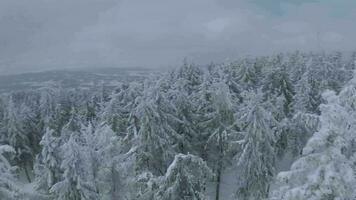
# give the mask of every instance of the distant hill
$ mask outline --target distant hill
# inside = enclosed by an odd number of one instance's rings
[[[45,86],[50,84],[55,85],[59,85],[62,87],[67,88],[86,87],[90,88],[91,87],[104,85],[107,86],[114,86],[121,82],[136,80],[142,79],[154,73],[158,73],[158,70],[154,69],[140,68],[93,68],[89,69],[61,70],[56,70],[39,72],[8,75],[4,75],[0,76],[0,93],[18,90],[22,90],[32,88],[37,88]]]

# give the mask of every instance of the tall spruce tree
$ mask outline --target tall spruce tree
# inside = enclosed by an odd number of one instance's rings
[[[154,196],[154,199],[161,200],[180,200],[184,199],[197,200],[206,200],[209,198],[205,195],[205,191],[207,186],[207,182],[212,176],[212,172],[210,169],[202,159],[196,156],[191,155],[177,154],[174,160],[167,170],[166,174],[161,178],[160,182],[160,186]]]
[[[16,177],[15,172],[15,167],[14,167],[10,164],[8,159],[6,158],[4,154],[9,153],[15,153],[15,151],[11,146],[5,145],[0,145],[0,198],[3,199],[15,199],[19,197],[20,190],[19,183],[19,182]]]
[[[237,158],[237,165],[239,169],[239,177],[238,175],[239,182],[236,191],[236,196],[240,199],[252,200],[263,199],[267,197],[269,190],[269,185],[275,173],[275,162],[276,156],[274,147],[276,138],[274,128],[276,125],[270,113],[266,111],[262,102],[262,94],[258,92],[257,94],[249,94],[245,100],[246,104],[241,112],[247,113],[240,119],[242,122],[242,129],[244,136],[242,144],[242,151]]]

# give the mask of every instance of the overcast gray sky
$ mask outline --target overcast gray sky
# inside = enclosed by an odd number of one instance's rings
[[[212,61],[219,62],[232,60],[238,56],[247,54],[254,55],[268,54],[281,51],[289,51],[297,49],[306,50],[319,50],[318,46],[324,50],[340,50],[349,51],[355,49],[356,22],[356,0],[351,0],[0,0],[0,73],[33,71],[37,70],[82,67],[127,67],[138,66],[149,67],[176,66],[180,64],[185,56],[196,63],[208,63]]]

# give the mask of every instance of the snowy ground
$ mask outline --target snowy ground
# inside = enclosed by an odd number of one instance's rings
[[[219,199],[222,200],[236,200],[235,196],[234,198],[234,193],[236,189],[236,187],[238,183],[238,169],[236,168],[231,168],[231,167],[224,170],[222,175],[220,191],[220,195]],[[289,152],[287,152],[285,156],[279,160],[276,164],[276,168],[277,172],[289,170],[291,165],[296,158]],[[209,200],[215,200],[216,184],[215,182],[210,182],[208,185],[207,194],[209,198]],[[273,189],[273,185],[271,185],[271,189]]]
[[[221,180],[220,191],[220,195],[219,199],[224,200],[235,200],[234,196],[233,195],[236,188],[237,182],[237,173],[236,175],[237,170],[233,168],[228,168],[223,171]],[[215,182],[212,182],[208,184],[207,195],[208,195],[210,199],[208,200],[215,200],[216,184]]]

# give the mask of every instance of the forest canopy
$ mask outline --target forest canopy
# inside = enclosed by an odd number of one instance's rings
[[[353,76],[356,62],[356,53],[349,58],[340,53],[311,53],[295,52],[262,57],[248,57],[239,59],[235,62],[202,66],[186,63],[176,69],[135,80],[119,80],[115,87],[73,88],[64,88],[59,84],[48,84],[39,88],[8,92],[0,94],[0,199],[39,200],[43,199],[64,200],[180,200],[184,199],[195,200],[222,199],[257,200],[266,199],[277,200],[330,199],[349,200],[356,197],[356,147],[355,141],[356,111],[356,80]],[[232,179],[229,190],[224,182]]]

